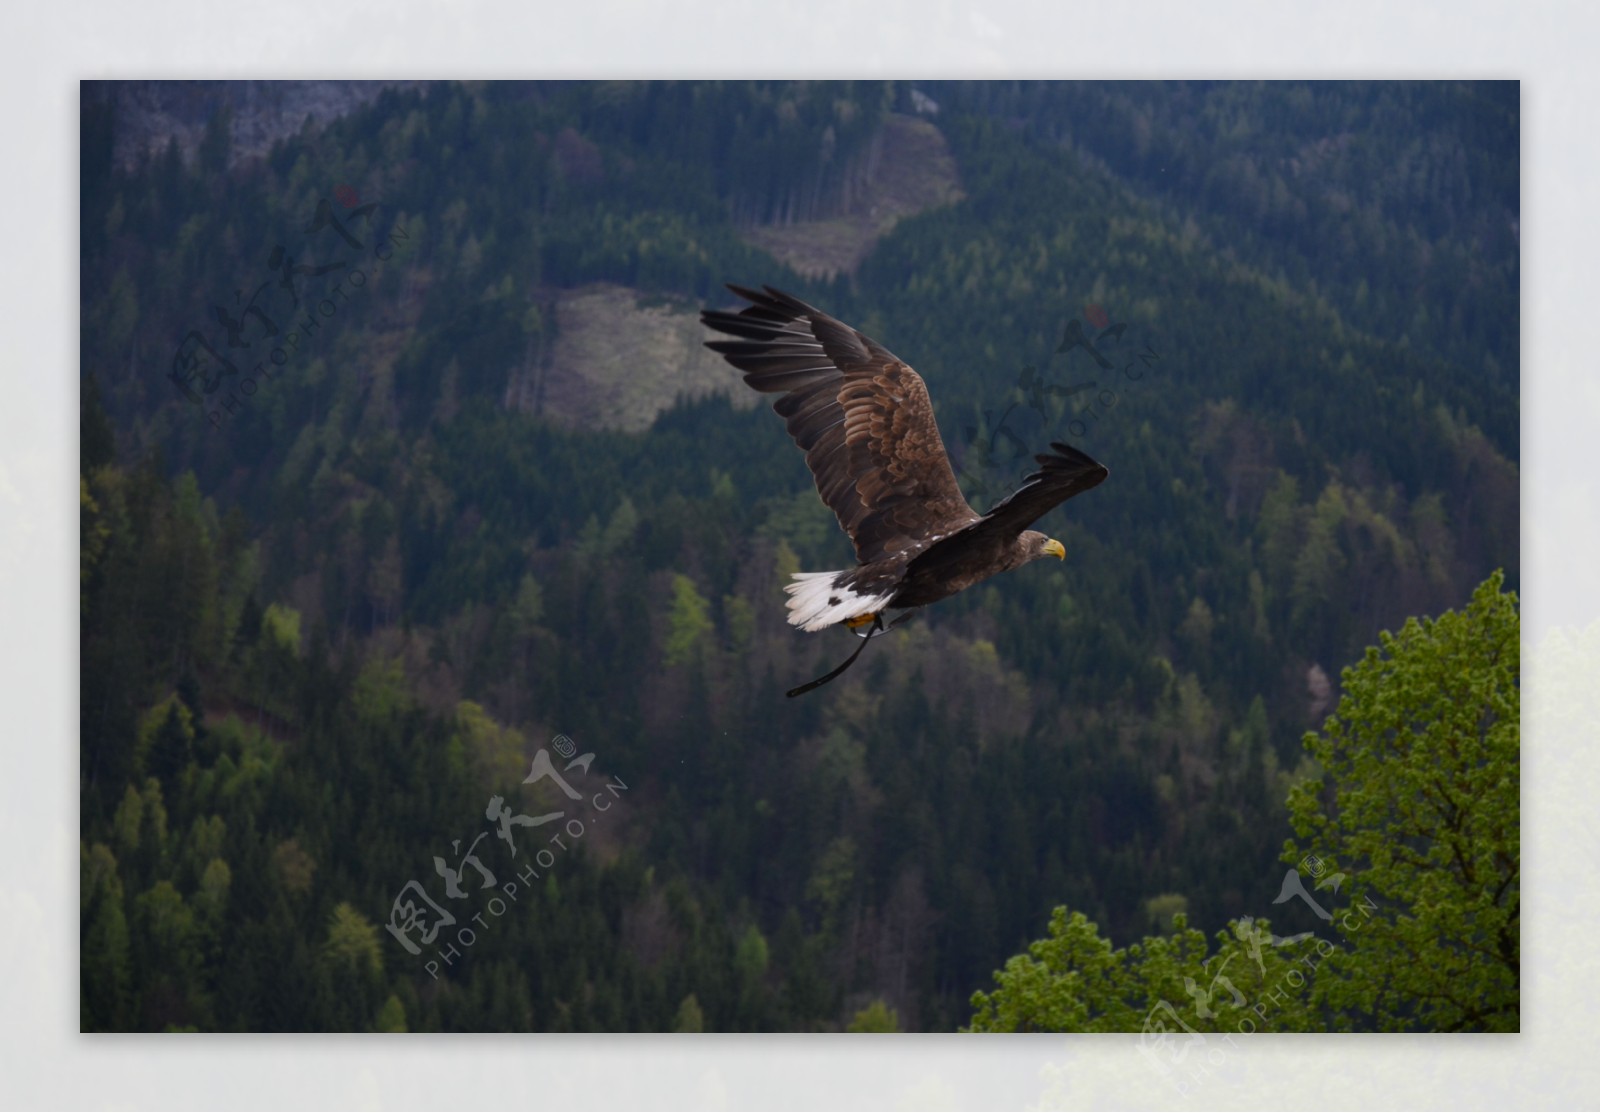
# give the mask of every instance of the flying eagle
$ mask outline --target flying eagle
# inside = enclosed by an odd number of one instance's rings
[[[798,299],[769,286],[760,292],[729,284],[728,288],[751,304],[738,312],[703,310],[703,324],[738,339],[708,341],[757,391],[781,395],[773,406],[805,455],[820,495],[853,542],[858,563],[852,569],[798,573],[788,590],[789,623],[812,633],[840,623],[853,629],[872,624],[866,638],[883,629],[882,613],[925,606],[1043,556],[1066,557],[1062,543],[1027,527],[1060,503],[1103,482],[1109,471],[1078,449],[1055,441],[1051,453],[1034,457],[1041,468],[986,514],[975,513],[962,496],[938,430],[928,392],[920,375],[873,339]],[[827,677],[789,693],[794,696],[831,679],[855,660],[855,656]]]

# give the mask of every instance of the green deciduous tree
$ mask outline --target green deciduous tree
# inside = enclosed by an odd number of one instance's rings
[[[853,1033],[876,1032],[900,1032],[898,1012],[890,1007],[879,997],[857,1012],[849,1023],[846,1030]]]
[[[703,1032],[704,1028],[704,1019],[703,1014],[695,995],[691,993],[685,997],[681,1003],[677,1012],[673,1027],[674,1032],[693,1033]]]
[[[129,932],[123,906],[124,891],[117,873],[117,863],[106,845],[80,846],[80,903],[83,928],[81,947],[80,1000],[80,1024],[83,1030],[118,1030],[126,1027],[132,981]]]
[[[1203,932],[1189,927],[1184,913],[1174,914],[1171,934],[1151,936],[1118,950],[1083,913],[1057,906],[1051,918],[1048,937],[1031,944],[1027,954],[1014,956],[996,976],[996,989],[973,994],[971,1032],[1141,1032],[1164,1024],[1167,1031],[1303,1031],[1317,1028],[1299,962],[1316,952],[1313,941],[1274,938],[1265,920],[1240,920],[1216,935],[1217,949],[1210,950]]]
[[[1498,572],[1478,588],[1466,610],[1409,622],[1344,673],[1344,697],[1320,733],[1307,733],[1305,743],[1321,772],[1290,790],[1289,811],[1297,838],[1287,842],[1283,860],[1299,865],[1312,858],[1319,900],[1327,887],[1346,898],[1330,915],[1342,941],[1273,938],[1261,921],[1240,920],[1218,935],[1215,953],[1180,911],[1172,917],[1172,931],[1116,951],[1083,914],[1057,907],[1047,936],[996,973],[996,989],[973,995],[973,1031],[1149,1031],[1148,1025],[1234,1031],[1236,1014],[1239,1030],[1305,1031],[1326,1028],[1443,1031],[1517,1029],[1519,1022],[1519,628],[1516,598]],[[1161,897],[1148,902],[1152,919],[1176,907],[1181,898]]]
[[[398,996],[391,994],[386,1000],[379,1012],[375,1024],[375,1029],[380,1032],[391,1033],[403,1033],[408,1031],[404,1007]]]
[[[327,935],[319,954],[319,1005],[326,1011],[327,1019],[342,1030],[355,1030],[366,1026],[369,1021],[375,1025],[394,1022],[395,1017],[378,1004],[383,980],[383,954],[376,927],[349,903],[340,901],[329,917]]]
[[[191,1014],[191,1002],[188,997],[198,971],[200,957],[194,915],[181,894],[170,881],[162,880],[137,898],[134,904],[133,960],[143,987],[144,1009],[143,1026],[148,1029],[164,1029],[168,1023],[184,1023]]]
[[[669,666],[683,664],[696,657],[712,629],[712,624],[709,618],[707,601],[698,591],[690,577],[677,573],[673,578],[673,598],[669,615],[669,628],[665,643],[665,661]]]
[[[1503,575],[1499,571],[1478,587],[1466,609],[1431,620],[1411,620],[1343,674],[1344,696],[1320,733],[1307,733],[1304,743],[1324,773],[1293,788],[1288,802],[1296,838],[1286,843],[1285,861],[1316,855],[1353,874],[1353,889],[1379,906],[1373,915],[1346,925],[1348,948],[1331,957],[1316,979],[1316,998],[1358,1025],[1393,1030],[1517,1030],[1520,1021],[1519,840],[1519,624],[1516,594],[1502,591]]]

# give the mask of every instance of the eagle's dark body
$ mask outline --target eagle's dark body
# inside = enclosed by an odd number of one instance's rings
[[[1014,569],[1035,557],[1018,542],[1019,538],[1006,538],[996,535],[976,538],[964,537],[954,545],[936,543],[905,565],[895,594],[889,605],[897,609],[925,606],[957,593],[993,575]]]
[[[794,297],[768,287],[762,292],[729,286],[751,304],[740,312],[705,311],[704,324],[738,339],[709,341],[757,391],[782,395],[773,406],[805,455],[820,494],[854,544],[859,565],[843,571],[799,574],[790,588],[790,623],[814,631],[842,621],[857,626],[886,610],[925,606],[1044,555],[1064,556],[1063,546],[1027,526],[1061,502],[1104,481],[1108,470],[1075,448],[1054,442],[1052,453],[1035,457],[1041,466],[1012,495],[981,516],[963,498],[940,437],[926,387],[916,372],[872,339]]]

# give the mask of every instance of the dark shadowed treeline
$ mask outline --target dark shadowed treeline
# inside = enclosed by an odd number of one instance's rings
[[[910,109],[899,84],[441,85],[386,93],[368,108],[230,166],[225,112],[190,158],[167,148],[128,172],[113,169],[114,100],[85,96],[83,160],[82,1024],[89,1029],[839,1029],[882,1022],[945,1031],[969,1021],[969,999],[1066,904],[1121,943],[1171,922],[1221,925],[1275,897],[1301,735],[1334,707],[1340,668],[1408,617],[1459,607],[1495,567],[1517,587],[1518,265],[1517,106],[1493,85],[992,86],[932,89],[966,199],[901,221],[853,275],[807,279],[745,241],[753,224],[824,219],[864,187],[885,113]],[[781,285],[873,334],[927,379],[951,455],[965,465],[1009,405],[1021,440],[1071,439],[1111,468],[1107,483],[1043,521],[1068,552],[941,603],[868,650],[850,675],[798,701],[782,692],[831,668],[853,647],[843,632],[801,636],[782,622],[788,574],[843,566],[851,555],[775,415],[717,398],[675,405],[642,434],[570,427],[506,403],[509,383],[548,358],[563,292],[602,280],[683,313],[726,301],[722,281]],[[491,795],[535,812],[528,761],[559,732],[595,755],[586,783],[626,782],[612,809],[497,917],[471,871],[456,901],[433,868],[480,834]],[[1065,326],[1095,304],[1160,353],[1090,418],[1079,399],[1033,411],[1020,371],[1071,384],[1103,374],[1084,351],[1056,352]],[[384,929],[397,893],[414,878],[477,935],[435,978]],[[212,342],[238,369],[193,404],[167,377],[188,330],[224,337],[219,305],[249,348]],[[318,275],[290,271],[299,305],[272,317],[276,338],[242,307],[280,295],[281,246]],[[525,868],[491,832],[478,851],[501,882]],[[329,197],[349,239],[314,216]]]

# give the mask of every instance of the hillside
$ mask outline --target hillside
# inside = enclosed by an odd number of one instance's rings
[[[84,97],[81,786],[85,1029],[369,1030],[838,1030],[880,998],[908,1030],[950,1030],[967,1021],[969,998],[1065,904],[1089,914],[1120,947],[1182,911],[1212,927],[1271,906],[1304,734],[1337,698],[1340,669],[1409,616],[1456,608],[1497,567],[1519,587],[1519,283],[1515,84],[539,83],[407,86],[295,131],[257,158],[231,159],[224,115],[189,155],[175,143],[127,166],[118,97]],[[1044,520],[1069,557],[1003,576],[918,615],[827,690],[793,701],[782,692],[842,659],[846,636],[798,634],[784,625],[782,585],[793,571],[842,567],[851,553],[776,416],[699,346],[698,308],[727,303],[726,281],[784,287],[874,336],[924,375],[951,455],[975,505],[1004,492],[1030,449],[1067,438],[1110,466],[1108,482]],[[558,783],[523,788],[531,761],[560,734],[582,755],[583,830],[500,919],[465,847],[502,883],[529,865],[497,834],[493,797],[535,815],[567,807]],[[446,964],[383,930],[408,882],[495,927]],[[1071,321],[1092,329],[1134,377],[1061,345]],[[170,380],[177,351],[193,357],[192,402]],[[448,897],[435,858],[457,871],[464,895]]]
[[[933,121],[900,113],[887,113],[879,132],[857,157],[858,166],[847,171],[831,204],[815,206],[798,218],[789,210],[782,220],[745,229],[746,239],[805,276],[824,278],[843,272],[854,272],[871,250],[903,218],[956,202],[962,197],[954,162],[945,139]]]

